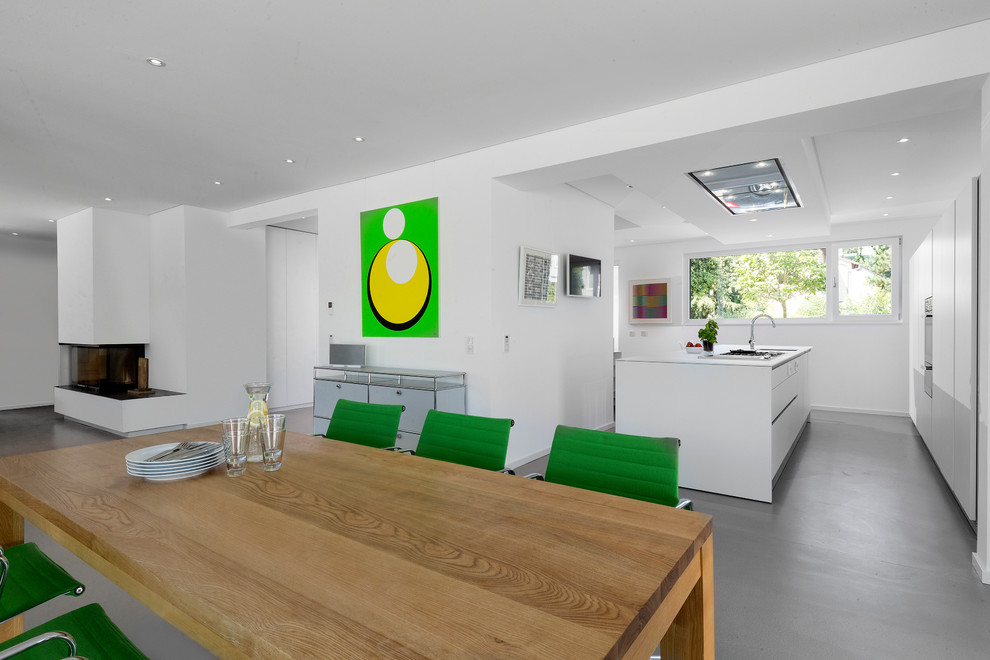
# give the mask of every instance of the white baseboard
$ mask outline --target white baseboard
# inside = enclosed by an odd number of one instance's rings
[[[816,413],[843,413],[864,414],[903,417],[909,417],[908,411],[893,411],[870,409],[865,409],[831,406],[811,406],[812,419]]]
[[[506,468],[515,470],[518,467],[542,458],[549,454],[550,449],[549,447],[539,450],[519,459],[512,461],[511,464],[507,463]]]
[[[973,567],[975,572],[984,584],[990,584],[990,568],[984,566],[978,553],[974,552],[972,556]]]
[[[11,410],[40,407],[53,406],[55,401],[51,400],[53,401],[30,403],[26,403],[14,405],[6,406],[0,406],[0,411]]]

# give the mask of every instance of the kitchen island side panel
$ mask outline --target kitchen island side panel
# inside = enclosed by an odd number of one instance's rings
[[[767,367],[620,360],[616,364],[616,432],[680,438],[679,481],[682,487],[768,502],[772,501],[771,420],[771,369]]]

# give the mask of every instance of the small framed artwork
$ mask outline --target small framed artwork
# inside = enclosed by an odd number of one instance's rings
[[[649,280],[636,280],[630,281],[630,309],[629,322],[633,324],[652,323],[671,323],[671,310],[669,303],[671,284],[670,279],[651,279]]]
[[[519,262],[519,282],[518,301],[520,305],[533,306],[552,306],[556,305],[558,278],[558,258],[555,254],[527,247],[521,247]]]

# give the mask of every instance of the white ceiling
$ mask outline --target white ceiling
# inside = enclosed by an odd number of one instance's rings
[[[0,231],[53,237],[52,220],[92,206],[148,214],[180,204],[232,210],[623,112],[847,54],[990,18],[987,0],[834,0],[828,3],[764,2],[745,8],[728,0],[695,3],[509,0],[484,3],[443,0],[348,2],[231,0],[151,2],[140,0],[105,0],[99,3],[0,1]],[[832,209],[832,220],[853,221],[876,215],[861,153],[869,147],[879,169],[887,168],[884,134],[908,130],[966,143],[956,129],[971,110],[963,104],[903,118],[901,127],[876,114],[869,124],[820,118],[815,126],[765,126],[666,145],[663,170],[644,152],[601,172],[635,188],[619,202],[619,216],[668,228],[650,240],[671,240],[714,229],[731,240],[731,232],[713,221],[686,193],[683,172],[755,158],[780,157],[794,178],[803,199]],[[924,185],[913,183],[917,195],[941,195],[930,172]],[[936,146],[911,142],[919,159],[938,155]],[[145,62],[149,56],[164,59],[168,66],[156,69]],[[973,103],[972,86],[953,92]],[[810,224],[823,222],[808,210]]]

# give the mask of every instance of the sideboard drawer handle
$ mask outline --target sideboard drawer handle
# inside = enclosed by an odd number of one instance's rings
[[[397,396],[401,396],[402,395],[402,391],[401,390],[397,390],[396,392]]]
[[[336,388],[340,389],[342,388],[341,384],[336,384]]]

